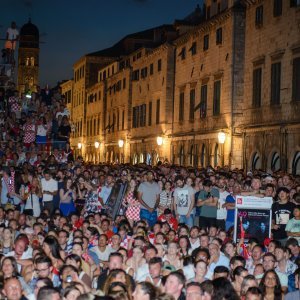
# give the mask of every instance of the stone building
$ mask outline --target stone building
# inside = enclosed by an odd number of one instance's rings
[[[206,0],[202,11],[198,6],[192,14],[182,20],[177,20],[172,24],[127,36],[111,48],[103,50],[109,59],[97,66],[97,80],[91,81],[89,87],[83,79],[74,80],[72,107],[72,120],[76,128],[72,140],[73,149],[80,142],[80,151],[87,160],[97,162],[125,162],[154,164],[159,160],[195,167],[228,165],[232,168],[258,169],[262,168],[271,171],[282,169],[296,174],[300,174],[300,49],[299,29],[300,19],[299,1],[263,0]],[[81,60],[74,65],[75,75],[83,66]]]
[[[20,30],[19,44],[18,55],[18,79],[17,83],[18,87],[18,91],[21,93],[28,92],[36,92],[39,81],[39,31],[37,27],[29,19],[28,23],[22,26]]]
[[[268,1],[246,1],[246,28],[244,88],[243,117],[239,125],[243,139],[243,155],[244,167],[251,169],[266,169],[270,171],[275,171],[280,169],[287,170],[292,173],[300,173],[300,1]]]

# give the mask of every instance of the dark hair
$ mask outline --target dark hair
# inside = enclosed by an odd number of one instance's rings
[[[67,265],[65,264],[61,267],[60,272],[61,277],[63,273],[66,269],[70,268],[68,269],[72,269],[72,271],[73,271],[77,274],[78,274],[78,270],[72,265]]]
[[[218,277],[220,278],[214,279],[212,283],[214,288],[213,297],[214,300],[239,300],[239,297],[234,289],[232,285],[228,279],[223,277]]]
[[[47,236],[44,241],[44,243],[45,243],[49,246],[51,254],[52,254],[54,258],[63,260],[62,259],[60,255],[60,246],[57,239],[53,236]]]
[[[38,277],[37,282],[42,282],[46,285],[44,286],[53,287],[53,281],[51,280],[47,277],[45,278],[39,278]]]
[[[76,254],[71,254],[67,256],[65,260],[70,259],[75,261],[76,265],[79,263],[78,271],[79,270],[80,272],[81,268],[81,262],[82,264],[81,260],[80,256],[79,256]]]
[[[60,294],[58,289],[57,289],[53,287],[45,286],[41,288],[40,288],[37,296],[37,300],[51,300],[53,295],[56,294]]]
[[[173,276],[175,276],[182,285],[186,284],[185,283],[185,276],[179,271],[174,271],[176,272],[171,272],[168,276],[168,277]]]
[[[212,295],[214,290],[214,288],[213,284],[211,280],[207,280],[203,282],[200,285],[202,292],[205,293],[205,292],[209,294],[210,295]]]
[[[146,281],[142,282],[138,283],[138,284],[141,288],[145,294],[149,295],[149,299],[155,299],[157,295],[158,292],[155,286],[149,282],[144,282]]]
[[[42,256],[38,256],[34,261],[34,262],[37,266],[37,264],[47,263],[49,268],[50,267],[52,266],[52,262],[51,260],[48,256],[40,255]]]
[[[8,257],[4,257],[1,263],[1,270],[3,270],[3,265],[6,260],[9,260],[11,263],[13,268],[12,277],[16,277],[19,276],[18,268],[16,259],[12,256],[6,256]]]
[[[64,298],[68,296],[69,295],[71,291],[76,290],[80,292],[76,285],[76,283],[72,283],[66,287],[63,292],[63,296]]]
[[[148,266],[156,264],[160,264],[161,268],[163,264],[162,259],[161,257],[154,257],[150,259],[148,263],[150,265]]]
[[[298,240],[294,238],[289,238],[286,243],[286,247],[292,246],[296,247],[294,246],[299,246]]]
[[[220,265],[222,266],[216,266],[214,270],[214,274],[226,273],[229,274],[229,269],[227,267]]]
[[[275,277],[276,282],[276,286],[274,288],[274,300],[281,300],[282,298],[282,291],[280,282],[279,278],[277,274],[274,270],[269,270],[265,272],[264,275],[261,280],[259,286],[262,292],[263,296],[263,298],[266,294],[266,288],[265,284],[266,276],[270,273],[272,273]]]
[[[230,265],[234,265],[237,261],[242,263],[244,268],[246,264],[246,261],[244,257],[239,255],[235,255],[237,256],[233,256],[230,260]]]
[[[117,252],[114,252],[110,254],[109,257],[109,262],[111,258],[114,257],[120,257],[123,262],[123,255],[121,253]]]
[[[239,276],[243,273],[241,272],[247,272],[247,269],[245,267],[241,266],[237,266],[233,271],[232,276],[233,281],[235,281],[235,276]]]

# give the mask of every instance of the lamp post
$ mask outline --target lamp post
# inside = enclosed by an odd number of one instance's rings
[[[124,158],[124,141],[125,140],[121,139],[118,141],[118,145],[120,149],[120,160],[121,164],[123,162],[122,153]],[[121,148],[123,148],[123,153],[121,152]]]
[[[220,145],[221,143],[221,158],[222,166],[224,166],[224,145],[226,138],[226,134],[222,131],[221,130],[218,134],[218,141]]]

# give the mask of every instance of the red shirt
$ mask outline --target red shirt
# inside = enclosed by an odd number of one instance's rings
[[[169,220],[168,222],[164,214],[162,215],[160,215],[158,219],[158,221],[163,222],[167,222],[170,226],[170,227],[176,231],[178,227],[178,222],[176,218],[172,216],[172,217],[169,218]]]

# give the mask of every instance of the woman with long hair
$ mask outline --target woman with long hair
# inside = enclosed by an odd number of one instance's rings
[[[134,222],[139,221],[140,219],[140,211],[141,207],[140,203],[137,198],[138,194],[137,189],[137,183],[135,179],[131,179],[128,186],[126,193],[123,199],[123,205],[127,208],[126,212],[126,216],[129,222],[131,227],[133,227]]]
[[[232,241],[227,241],[222,247],[222,251],[225,255],[226,256],[230,259],[235,256],[237,255],[237,249],[235,243]]]
[[[58,241],[54,236],[50,236],[48,235],[45,239],[43,245],[43,249],[46,255],[50,258],[52,262],[53,270],[52,272],[57,275],[59,275],[59,271],[61,267],[62,267],[64,263],[60,253],[60,247]]]
[[[18,278],[25,293],[25,295],[29,295],[31,293],[31,289],[30,288],[25,281],[23,277],[19,274],[18,269],[16,258],[9,256],[2,259],[0,270],[1,270],[1,274],[0,281],[2,288],[4,283],[4,282],[7,278],[16,277]]]
[[[179,237],[178,244],[180,249],[179,250],[179,254],[180,254],[182,258],[189,256],[191,253],[191,245],[189,239],[187,235],[183,235]]]
[[[263,294],[263,299],[270,300],[279,300],[283,299],[283,297],[282,290],[279,278],[277,274],[274,270],[269,270],[267,271],[266,271],[263,277],[260,282],[259,286]]]
[[[5,255],[11,251],[12,251],[14,245],[14,241],[13,232],[8,226],[8,228],[4,228],[2,237],[1,246],[1,253]]]
[[[76,201],[76,193],[72,186],[73,183],[71,178],[66,178],[64,183],[64,187],[63,188],[59,190],[60,202],[60,209],[63,215],[65,216],[69,216],[71,213],[76,211],[75,204],[74,206],[74,201]]]
[[[130,277],[124,270],[120,269],[115,269],[110,272],[105,282],[103,289],[105,295],[108,295],[109,289],[111,285],[115,282],[120,282],[124,284],[127,288],[128,295],[130,298],[131,300],[132,296],[133,288],[130,278]]]
[[[245,268],[241,266],[237,266],[233,271],[232,276],[232,284],[236,292],[240,297],[241,295],[241,288],[243,280],[248,274],[248,270]]]

